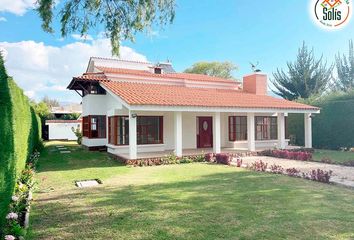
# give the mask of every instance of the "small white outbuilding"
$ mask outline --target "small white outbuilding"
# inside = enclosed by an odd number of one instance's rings
[[[72,128],[77,129],[78,127],[81,131],[81,119],[77,120],[46,120],[46,124],[48,127],[48,140],[77,140],[76,136],[72,130]]]

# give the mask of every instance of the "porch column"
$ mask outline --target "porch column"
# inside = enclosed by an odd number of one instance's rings
[[[284,113],[278,113],[277,116],[277,123],[278,141],[278,148],[281,149],[285,149],[285,120]]]
[[[253,113],[247,113],[247,130],[248,146],[248,150],[251,151],[255,151],[255,114]]]
[[[133,113],[129,111],[129,159],[136,159],[137,157],[137,116]]]
[[[221,125],[220,112],[216,112],[214,113],[213,122],[213,152],[216,153],[220,153],[221,151]]]
[[[312,148],[312,121],[311,114],[309,113],[305,113],[304,116],[304,133],[305,147],[308,148]]]
[[[174,132],[175,142],[174,140],[175,148],[175,152],[176,156],[181,157],[182,157],[182,113],[180,112],[175,112],[174,115]]]

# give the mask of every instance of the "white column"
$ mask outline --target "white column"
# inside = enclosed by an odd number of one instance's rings
[[[304,133],[305,147],[308,148],[312,148],[312,121],[311,114],[309,113],[305,113],[304,116]]]
[[[132,117],[133,113],[129,111],[129,159],[136,159],[137,157],[137,119],[136,114],[134,118],[133,115]]]
[[[220,112],[216,112],[214,113],[213,122],[213,152],[216,153],[220,153],[221,151],[221,125]]]
[[[248,146],[248,150],[251,151],[255,151],[255,117],[254,113],[248,113],[247,116],[247,130]]]
[[[182,157],[182,120],[182,113],[180,112],[175,112],[174,115],[174,134],[175,140],[174,138],[175,150],[175,155],[179,157]]]
[[[278,141],[278,148],[281,149],[285,149],[285,118],[284,113],[278,113],[277,116],[277,123]]]

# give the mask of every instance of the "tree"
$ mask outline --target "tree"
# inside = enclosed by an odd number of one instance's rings
[[[59,107],[60,106],[59,101],[55,99],[51,99],[47,96],[46,96],[42,99],[42,103],[43,102],[47,104],[49,108],[55,107]]]
[[[338,78],[336,84],[335,84],[337,88],[343,91],[348,91],[354,88],[354,59],[353,42],[351,39],[349,42],[349,49],[348,58],[344,55],[341,57],[339,53],[336,57],[336,69],[337,67]]]
[[[187,68],[184,72],[186,73],[190,73],[203,74],[216,77],[227,78],[233,78],[232,73],[233,71],[237,69],[237,68],[232,62],[228,62],[227,61],[223,62],[198,62],[194,64],[189,68]]]
[[[134,41],[134,36],[136,32],[141,32],[145,30],[150,31],[151,27],[159,24],[164,25],[172,23],[175,15],[175,0],[120,0],[64,0],[59,2],[59,6],[62,6],[59,12],[59,16],[61,25],[61,35],[64,37],[73,32],[77,32],[84,36],[88,33],[90,29],[99,26],[103,26],[106,36],[110,38],[112,47],[112,54],[119,55],[120,40],[129,40]],[[38,0],[38,6],[37,10],[42,21],[42,26],[43,30],[50,33],[54,32],[52,26],[53,17],[57,0]]]
[[[32,102],[32,105],[35,111],[41,119],[43,123],[46,120],[52,118],[52,114],[50,110],[50,107],[43,101],[42,101],[38,103]]]
[[[299,48],[297,58],[294,63],[289,62],[287,63],[288,71],[286,74],[283,70],[276,69],[278,70],[273,74],[274,78],[272,82],[277,90],[272,90],[274,93],[286,99],[290,100],[294,100],[298,98],[307,98],[314,94],[319,94],[326,90],[327,85],[331,79],[333,67],[332,65],[327,68],[327,64],[322,62],[322,56],[317,60],[315,59],[313,49],[309,50],[308,49],[304,42],[301,48]]]

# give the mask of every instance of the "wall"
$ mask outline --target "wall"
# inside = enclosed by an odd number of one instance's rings
[[[81,129],[81,123],[75,122],[76,123],[68,122],[66,123],[46,123],[47,126],[48,124],[49,134],[49,140],[77,140],[77,138],[73,131],[72,132],[72,128],[77,129],[77,128]]]

